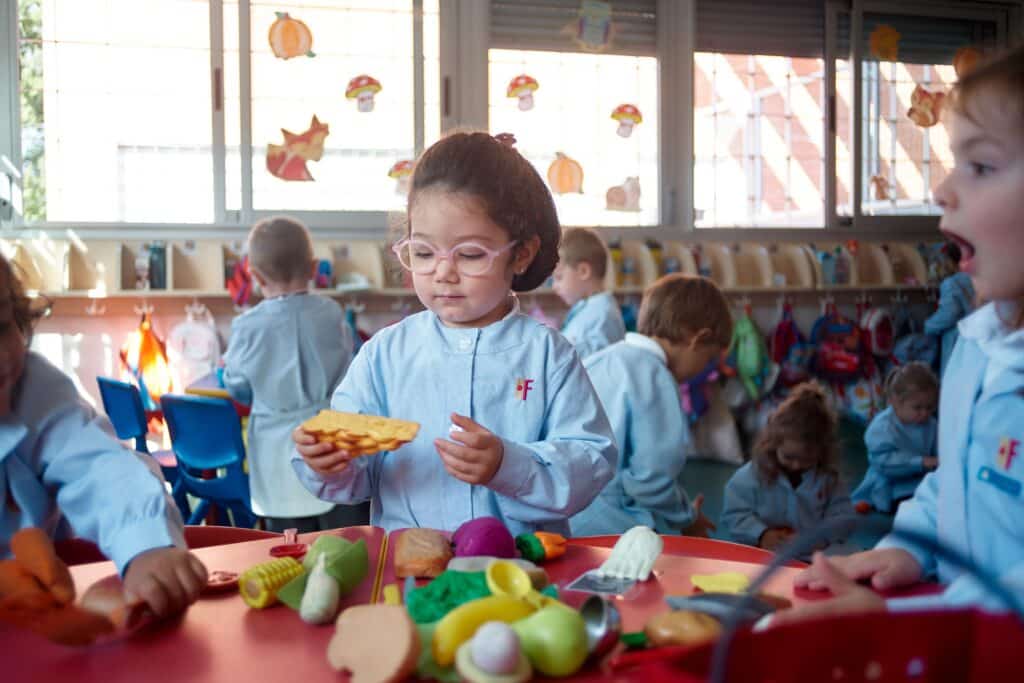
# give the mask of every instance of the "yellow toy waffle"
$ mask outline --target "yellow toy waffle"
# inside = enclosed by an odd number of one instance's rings
[[[318,415],[306,421],[302,426],[305,431],[316,436],[318,441],[332,443],[339,449],[356,456],[369,455],[384,451],[394,450],[415,438],[419,428],[419,423],[384,417],[341,412],[330,410],[322,410]]]

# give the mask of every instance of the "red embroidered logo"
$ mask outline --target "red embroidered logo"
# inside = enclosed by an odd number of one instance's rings
[[[521,400],[525,401],[529,392],[533,389],[534,379],[518,378],[516,381],[516,397]]]
[[[1009,470],[1012,464],[1013,460],[1017,457],[1018,453],[1019,440],[1005,437],[1001,441],[997,457],[997,463],[1003,470]]]

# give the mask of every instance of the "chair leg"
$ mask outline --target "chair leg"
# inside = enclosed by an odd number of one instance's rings
[[[192,512],[188,519],[188,525],[200,525],[205,517],[210,504],[208,500],[201,500],[194,510]]]
[[[172,488],[172,496],[184,519],[190,519],[190,507],[185,489],[182,481],[177,481]]]

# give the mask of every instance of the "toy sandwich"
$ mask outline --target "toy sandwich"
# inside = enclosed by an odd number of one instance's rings
[[[331,442],[340,450],[344,450],[354,456],[370,455],[383,451],[394,450],[415,438],[419,429],[419,423],[384,417],[341,412],[330,410],[322,410],[319,414],[303,423],[303,429],[317,437],[318,442]]]

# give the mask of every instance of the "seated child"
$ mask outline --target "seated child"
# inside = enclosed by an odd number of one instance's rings
[[[697,375],[731,340],[732,322],[728,304],[719,289],[708,279],[675,274],[663,277],[648,287],[640,307],[637,333],[627,333],[623,340],[589,357],[584,364],[612,426],[620,450],[616,474],[590,506],[572,518],[571,527],[574,536],[620,534],[637,525],[646,525],[660,533],[675,534],[686,530],[696,535],[707,535],[706,528],[715,528],[700,512],[700,495],[692,506],[678,482],[690,443],[688,423],[679,400],[679,383]]]
[[[290,464],[293,448],[291,433],[295,426],[329,406],[331,393],[343,377],[352,357],[353,340],[341,306],[329,298],[308,292],[316,267],[310,235],[303,223],[288,217],[273,217],[256,222],[248,237],[249,270],[262,289],[263,301],[233,320],[230,342],[224,358],[224,384],[235,401],[253,405],[248,424],[247,450],[252,512],[264,518],[268,530],[281,532],[289,527],[308,532],[369,523],[368,505],[344,507],[320,500],[301,485]]]
[[[71,380],[37,353],[28,350],[34,317],[30,302],[6,258],[0,255],[0,559],[11,557],[10,539],[22,527],[38,527],[57,540],[74,535],[94,542],[112,560],[123,577],[126,600],[143,600],[159,617],[174,613],[195,601],[206,582],[206,569],[185,547],[181,515],[166,490],[159,466],[152,458],[127,449],[116,440],[109,422],[81,399]]]
[[[959,271],[958,265],[961,257],[960,249],[953,241],[944,245],[942,252],[947,260],[947,269],[950,274],[941,281],[938,308],[924,323],[924,331],[928,334],[941,336],[940,378],[944,371],[958,337],[958,322],[974,310],[975,291],[969,275]]]
[[[726,485],[722,521],[729,537],[734,541],[774,551],[794,534],[811,529],[825,520],[854,515],[850,500],[838,477],[838,428],[836,415],[829,406],[823,390],[814,382],[796,386],[769,418],[766,426],[758,436],[753,449],[752,460],[738,469]],[[843,539],[836,536],[827,540],[831,545]]]
[[[937,424],[934,414],[939,394],[938,380],[926,364],[917,361],[893,368],[886,382],[886,394],[889,406],[872,420],[865,433],[869,464],[865,477],[852,495],[857,512],[866,513],[872,508],[887,514],[893,511],[893,503],[911,496],[926,473],[937,466],[936,450]]]
[[[626,331],[621,311],[613,295],[603,289],[608,256],[606,245],[595,231],[583,227],[566,230],[559,248],[559,262],[553,273],[553,289],[570,308],[562,325],[561,332],[575,347],[582,360],[600,350],[623,339]]]
[[[511,136],[493,137],[484,133],[453,133],[433,145],[419,158],[411,179],[405,236],[393,248],[403,267],[410,271],[415,293],[426,309],[376,333],[360,350],[331,400],[335,410],[393,417],[420,423],[417,438],[396,450],[358,458],[297,428],[293,435],[299,453],[292,462],[306,488],[323,499],[349,504],[371,499],[372,523],[389,531],[410,526],[452,531],[468,520],[489,515],[502,521],[513,535],[542,529],[568,535],[568,517],[587,506],[611,477],[617,451],[607,419],[577,354],[559,333],[520,312],[513,291],[530,291],[548,279],[557,261],[560,229],[553,199],[538,171],[511,145]]]

